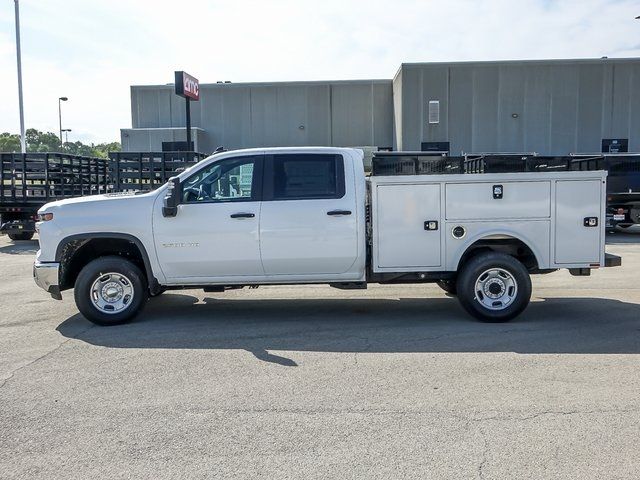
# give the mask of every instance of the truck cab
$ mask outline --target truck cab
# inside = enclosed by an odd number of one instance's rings
[[[363,281],[365,261],[365,218],[364,209],[365,181],[361,152],[348,149],[299,149],[291,148],[273,152],[251,150],[221,153],[214,162],[200,164],[173,181],[179,198],[174,215],[163,216],[164,195],[158,195],[154,204],[152,222],[158,266],[167,284],[203,284],[225,282],[277,283],[352,281]]]

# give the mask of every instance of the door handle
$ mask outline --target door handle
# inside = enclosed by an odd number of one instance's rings
[[[256,214],[252,213],[233,213],[235,214],[231,214],[230,217],[235,219],[250,218],[254,218]]]
[[[351,215],[352,212],[348,210],[334,210],[327,212],[327,215],[334,216],[338,216]]]

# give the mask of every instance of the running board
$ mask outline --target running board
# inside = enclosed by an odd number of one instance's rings
[[[329,285],[334,288],[345,290],[366,289],[367,289],[367,283],[365,282],[342,282],[340,283],[330,283]]]

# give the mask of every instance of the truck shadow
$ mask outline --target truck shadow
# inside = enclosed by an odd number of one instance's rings
[[[277,351],[356,352],[388,353],[399,352],[511,352],[527,354],[619,354],[640,353],[640,305],[611,299],[563,298],[538,299],[515,321],[505,324],[485,324],[472,320],[453,298],[424,299],[420,298],[386,299],[277,299],[231,300],[207,298],[202,303],[194,296],[170,293],[152,300],[139,318],[131,324],[111,327],[93,327],[79,313],[64,321],[57,329],[62,335],[95,345],[116,348],[219,349],[244,349],[260,360],[288,366],[297,366],[293,360],[271,352]]]

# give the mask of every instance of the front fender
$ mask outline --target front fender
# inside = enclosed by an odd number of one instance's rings
[[[75,251],[87,242],[93,239],[112,239],[125,240],[135,245],[140,252],[151,290],[154,291],[159,284],[158,272],[154,271],[147,249],[141,240],[133,235],[119,232],[92,232],[90,233],[83,233],[70,235],[63,238],[57,245],[55,256],[55,261],[62,265],[63,270],[68,256],[72,256]]]

